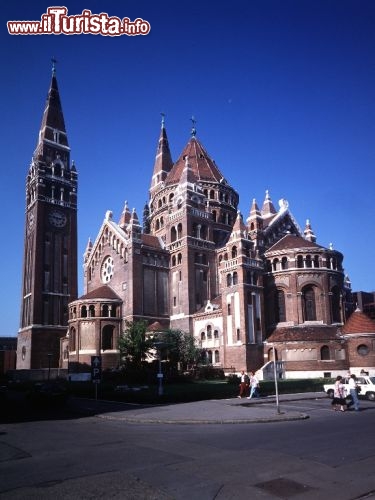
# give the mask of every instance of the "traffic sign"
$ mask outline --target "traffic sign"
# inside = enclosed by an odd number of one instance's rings
[[[101,356],[91,356],[91,378],[94,383],[98,383],[101,381],[102,369],[102,360]]]

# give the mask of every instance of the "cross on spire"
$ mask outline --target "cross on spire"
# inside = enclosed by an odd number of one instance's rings
[[[51,58],[52,66],[52,75],[55,76],[56,72],[56,65],[57,61],[55,57],[53,57]]]
[[[192,124],[192,128],[191,133],[192,137],[195,137],[196,135],[196,129],[195,124],[196,126],[196,120],[194,116],[192,116],[191,119]]]

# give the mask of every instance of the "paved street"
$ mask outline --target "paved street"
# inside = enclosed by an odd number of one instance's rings
[[[242,400],[208,401],[200,406],[171,405],[175,410],[159,407],[159,415],[186,414],[192,419],[200,412],[206,418],[210,411],[212,423],[159,423],[131,422],[128,417],[138,412],[141,420],[156,413],[155,408],[124,407],[120,409],[118,405],[101,408],[101,404],[94,401],[81,401],[75,410],[59,414],[36,415],[28,421],[0,424],[0,499],[85,499],[104,498],[127,499],[213,499],[217,500],[238,499],[331,499],[350,500],[375,497],[375,439],[373,429],[375,403],[361,401],[361,412],[333,412],[327,398],[318,397],[309,399],[284,398],[280,403],[281,416],[303,416],[290,420],[279,418],[272,420],[219,424],[214,422],[218,415],[227,411],[276,415],[275,402],[250,402]]]

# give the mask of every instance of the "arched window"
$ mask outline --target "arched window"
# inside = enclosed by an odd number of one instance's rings
[[[204,341],[206,337],[206,335],[204,331],[202,331],[201,334],[201,341]]]
[[[219,338],[219,334],[218,330],[214,330],[214,339],[218,339]]]
[[[229,274],[227,274],[227,285],[228,287],[232,286],[233,282],[232,280],[232,276],[229,272]]]
[[[102,308],[102,317],[109,317],[109,308],[107,304],[104,304]]]
[[[298,255],[297,258],[297,267],[299,268],[303,268],[303,257],[302,255]]]
[[[278,290],[276,291],[275,300],[275,319],[276,323],[281,322],[285,322],[286,320],[285,299],[285,295],[283,290]]]
[[[215,350],[214,355],[214,357],[215,363],[219,363],[220,361],[220,357],[219,350]]]
[[[177,263],[180,264],[182,263],[182,255],[180,252],[177,256]]]
[[[171,229],[171,242],[172,242],[176,241],[177,237],[177,234],[176,229],[177,228],[173,227]]]
[[[312,263],[311,256],[309,255],[307,255],[305,260],[305,264],[307,268],[311,268],[312,267]]]
[[[315,297],[314,288],[310,286],[303,289],[303,299],[304,317],[304,321],[316,321],[316,310]]]
[[[76,331],[74,327],[72,327],[70,328],[69,337],[70,351],[75,351],[76,349]]]
[[[89,308],[89,317],[95,317],[95,307],[94,305],[90,305]]]
[[[320,352],[320,356],[321,360],[330,360],[330,354],[329,347],[326,345],[325,345],[321,347]]]
[[[208,340],[212,339],[212,327],[213,326],[209,325],[207,327],[207,338]]]
[[[216,222],[217,220],[217,214],[216,210],[213,210],[212,213],[213,221]]]
[[[209,364],[212,364],[212,351],[207,351],[207,360]]]
[[[284,270],[288,269],[288,261],[287,257],[283,257],[281,261],[281,269]]]
[[[174,254],[172,257],[172,266],[176,266],[176,257]]]
[[[239,284],[238,283],[238,273],[235,271],[233,274],[233,285]]]
[[[108,350],[113,349],[113,334],[114,326],[112,325],[105,325],[102,331],[102,340],[101,338],[102,344],[102,350]]]
[[[275,258],[273,261],[272,265],[273,271],[277,271],[278,270],[279,260],[278,258]]]
[[[87,308],[85,305],[81,307],[81,317],[83,318],[87,317]]]
[[[317,255],[315,255],[313,260],[314,264],[315,269],[316,268],[317,268],[321,267],[319,265],[319,256]]]
[[[180,222],[177,227],[177,237],[179,240],[182,236],[182,225]]]
[[[335,287],[333,287],[331,291],[332,293],[331,298],[332,318],[332,322],[335,323],[339,323],[341,322],[340,305],[340,293],[339,289],[336,285]]]
[[[237,247],[235,246],[233,246],[231,251],[232,257],[232,259],[237,257]]]

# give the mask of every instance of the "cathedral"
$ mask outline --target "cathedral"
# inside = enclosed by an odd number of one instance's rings
[[[62,369],[90,365],[91,356],[101,356],[103,370],[119,367],[118,341],[127,321],[147,320],[150,332],[179,329],[190,333],[204,350],[207,362],[229,374],[243,370],[264,371],[276,361],[280,377],[296,378],[334,376],[351,368],[350,352],[356,356],[356,367],[367,369],[375,366],[374,345],[375,323],[359,310],[352,314],[358,318],[353,332],[346,321],[352,312],[350,280],[344,275],[343,254],[332,248],[319,246],[309,220],[302,230],[294,217],[286,200],[281,198],[276,208],[267,190],[262,204],[249,200],[249,212],[243,215],[238,209],[240,197],[198,138],[194,123],[185,147],[176,161],[172,160],[164,117],[162,121],[154,162],[150,161],[149,197],[140,220],[135,210],[130,210],[126,201],[119,217],[107,211],[94,241],[89,240],[84,255],[84,294],[77,298],[77,172],[69,157],[69,149],[55,72],[53,71],[39,138],[26,181],[26,211],[24,267],[20,330],[18,340],[17,368],[45,368],[47,356]],[[356,355],[367,341],[369,356]],[[350,337],[353,333],[357,347],[349,348]]]

